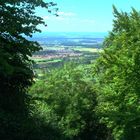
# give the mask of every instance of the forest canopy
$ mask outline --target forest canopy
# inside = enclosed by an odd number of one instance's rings
[[[26,140],[59,140],[124,140],[139,140],[140,136],[140,64],[140,13],[133,8],[130,13],[119,11],[113,6],[114,15],[113,28],[103,43],[103,48],[97,59],[90,64],[68,63],[59,68],[49,71],[40,78],[35,76],[33,70],[33,62],[31,57],[34,52],[39,51],[41,47],[38,42],[28,40],[25,36],[31,37],[36,32],[42,32],[36,27],[39,25],[46,25],[42,18],[36,15],[35,11],[37,7],[46,8],[47,12],[57,14],[56,4],[52,2],[45,2],[42,0],[1,0],[0,3],[0,128],[0,139],[9,140],[17,139]]]
[[[113,132],[114,138],[118,140],[123,139],[131,140],[132,139],[138,140],[140,137],[140,128],[139,124],[140,120],[140,89],[139,91],[140,83],[140,68],[139,64],[140,60],[140,29],[139,31],[140,23],[140,13],[133,8],[131,13],[120,12],[113,6],[114,11],[114,15],[115,19],[114,20],[113,29],[108,36],[104,42],[104,49],[100,56],[95,65],[95,73],[97,90],[98,100],[97,114],[101,116],[101,122],[106,123],[109,128],[112,128]]]

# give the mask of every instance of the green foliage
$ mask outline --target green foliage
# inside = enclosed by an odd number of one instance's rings
[[[39,125],[35,124],[34,118],[30,118],[29,109],[29,104],[27,96],[25,93],[27,92],[27,88],[33,83],[33,74],[32,61],[30,58],[34,52],[40,50],[41,48],[37,42],[27,40],[27,37],[31,37],[33,33],[41,31],[36,27],[41,24],[45,26],[45,23],[41,17],[35,15],[36,7],[46,8],[50,13],[51,7],[55,5],[53,2],[43,2],[43,0],[0,0],[0,129],[0,140],[14,140],[18,139],[23,140],[27,139],[31,140],[33,139],[40,140],[42,132],[38,132],[42,129],[37,129]]]
[[[29,36],[31,37],[33,33],[38,32],[41,30],[37,29],[37,25],[41,24],[45,25],[45,24],[42,18],[35,15],[35,11],[36,7],[40,7],[48,9],[48,11],[50,11],[50,7],[56,5],[52,2],[48,3],[42,1],[44,0],[29,1],[31,0],[1,0],[0,3],[0,56],[0,99],[3,100],[4,96],[8,97],[12,95],[12,94],[16,94],[14,96],[20,92],[25,92],[26,88],[32,84],[33,80],[33,75],[32,66],[31,68],[32,61],[28,58],[33,55],[31,54],[36,51],[37,51],[41,48],[37,42],[30,41],[25,38],[25,36]]]
[[[62,138],[61,134],[58,129],[57,130],[55,126],[49,124],[47,120],[42,117],[42,114],[38,114],[38,110],[36,109],[39,109],[39,112],[44,113],[45,116],[46,114],[46,107],[44,104],[43,109],[40,105],[39,102],[33,102],[31,98],[30,99],[30,108],[28,114],[29,115],[26,115],[18,113],[13,113],[0,109],[0,128],[1,126],[0,135],[0,139],[3,140],[26,140],[24,139],[31,140],[61,140]],[[47,110],[47,116],[46,116],[48,119],[49,114]],[[49,120],[53,120],[54,117]]]
[[[107,136],[107,131],[106,127],[102,124],[99,123],[99,119],[95,113],[95,108],[97,103],[96,100],[96,95],[93,91],[93,84],[91,75],[90,71],[90,67],[77,67],[73,64],[68,64],[70,65],[66,65],[62,68],[54,70],[46,75],[43,80],[38,81],[32,86],[30,90],[30,94],[33,98],[39,105],[39,109],[37,106],[38,114],[38,115],[44,117],[44,121],[45,121],[49,124],[54,127],[54,126],[61,132],[64,137],[63,139],[75,139],[86,140],[84,139],[93,140],[101,140],[106,138]]]
[[[140,60],[140,13],[133,9],[131,13],[129,14],[125,12],[118,12],[114,6],[114,15],[115,17],[113,29],[109,35],[106,39],[104,43],[104,49],[96,63],[95,68],[96,82],[98,97],[98,104],[97,111],[98,115],[102,116],[101,119],[102,122],[106,123],[109,128],[112,128],[114,137],[117,140],[127,140],[131,139],[138,140],[140,137],[140,124],[139,126],[140,118],[140,64],[139,66]]]
[[[1,0],[0,3],[0,129],[0,139],[11,140],[21,139],[22,140],[41,140],[45,139],[50,140],[106,140],[104,139],[111,140],[113,139],[110,133],[110,128],[115,140],[139,140],[140,136],[140,64],[140,13],[133,9],[131,13],[119,12],[113,5],[114,13],[114,27],[104,42],[104,49],[101,53],[99,58],[94,66],[94,78],[91,72],[91,66],[77,66],[73,64],[66,65],[62,68],[54,70],[44,76],[42,80],[38,80],[30,89],[29,94],[25,94],[28,88],[33,82],[33,76],[32,60],[29,60],[33,53],[41,49],[38,43],[26,39],[25,36],[31,37],[33,33],[40,32],[36,25],[45,24],[42,18],[35,15],[36,7],[46,8],[51,13],[51,7],[56,5],[52,2],[43,2],[43,0]]]

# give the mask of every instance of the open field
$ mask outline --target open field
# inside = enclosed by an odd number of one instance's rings
[[[51,37],[37,38],[43,49],[44,50],[35,53],[32,58],[35,62],[34,67],[35,71],[40,75],[46,71],[48,72],[49,71],[52,69],[63,66],[66,63],[70,62],[74,62],[80,64],[89,64],[93,62],[99,55],[99,54],[102,50],[102,46],[103,38],[94,38],[86,36],[82,36],[78,35],[77,37],[72,36],[66,37],[68,36],[55,36]]]
[[[77,47],[73,48],[75,51],[86,52],[98,53],[102,51],[102,49],[94,48],[88,48],[80,47]]]
[[[71,47],[65,46],[55,46],[51,47],[46,47],[41,51],[33,55],[32,59],[35,62],[34,67],[36,74],[40,77],[52,69],[63,66],[65,63],[70,62],[74,62],[80,64],[89,64],[93,62],[98,56],[98,55],[101,50],[102,49],[97,48],[93,48],[78,46],[73,47],[72,45]]]

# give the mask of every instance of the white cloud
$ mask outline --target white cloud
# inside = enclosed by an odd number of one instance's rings
[[[58,17],[52,16],[44,16],[42,17],[46,22],[49,21],[54,21],[52,22],[59,21],[64,21],[68,19],[68,18],[63,17],[59,16]]]
[[[63,17],[59,17],[59,16],[55,18],[54,19],[54,20],[65,21],[67,19]]]
[[[51,15],[44,16],[42,17],[47,23],[47,21],[54,22],[64,22],[61,24],[70,24],[68,25],[75,24],[83,24],[92,25],[96,23],[94,19],[90,19],[82,18],[78,17],[75,13],[71,12],[58,12],[59,17],[58,15],[58,17]]]
[[[55,15],[43,16],[42,18],[47,21],[56,21],[54,20],[65,21],[66,20],[67,21],[71,19],[75,18],[76,14],[72,12],[61,12],[63,11],[57,13],[58,15],[58,17],[54,16]]]
[[[50,18],[50,16],[43,16],[42,18],[45,20],[49,20]]]
[[[59,16],[72,17],[76,16],[76,14],[72,12],[61,12],[63,11],[59,12],[58,13]]]

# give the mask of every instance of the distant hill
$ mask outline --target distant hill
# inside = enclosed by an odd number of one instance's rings
[[[57,37],[72,38],[103,38],[109,34],[106,32],[44,32],[40,33],[34,34],[33,38],[34,36],[34,38],[43,37],[43,38],[47,36],[48,37]]]
[[[37,41],[42,45],[51,46],[90,46],[98,44],[101,44],[103,41],[105,37],[106,35],[107,37],[107,33],[105,32],[91,33],[93,32],[75,32],[77,33],[71,32],[67,32],[69,33],[63,32],[48,32],[46,33],[36,34],[31,38],[30,39],[30,40]]]

